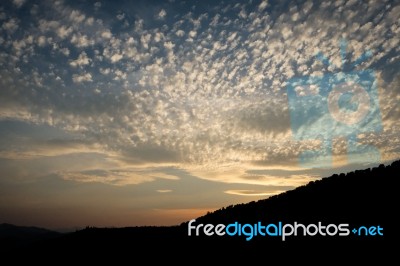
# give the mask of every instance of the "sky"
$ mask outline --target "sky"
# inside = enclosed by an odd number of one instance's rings
[[[400,74],[400,1],[252,1],[48,1],[13,0],[0,2],[0,222],[39,226],[54,229],[100,226],[171,225],[186,221],[225,206],[266,198],[329,175],[388,163],[400,157]]]

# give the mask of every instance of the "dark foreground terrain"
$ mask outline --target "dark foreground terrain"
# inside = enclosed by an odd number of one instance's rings
[[[265,256],[284,251],[288,254],[292,251],[301,251],[305,254],[328,251],[331,257],[339,256],[342,252],[351,253],[364,259],[378,255],[386,258],[399,247],[397,240],[399,221],[399,202],[398,181],[400,170],[400,160],[387,166],[381,165],[377,168],[361,170],[344,174],[334,175],[267,199],[249,203],[226,207],[198,218],[192,225],[205,224],[229,224],[237,222],[243,224],[255,224],[259,222],[264,225],[272,223],[293,224],[297,222],[305,225],[321,223],[326,226],[330,224],[348,224],[349,236],[320,236],[302,236],[288,236],[284,242],[281,236],[254,236],[250,241],[246,241],[246,236],[205,236],[201,229],[201,236],[188,236],[188,222],[172,227],[93,228],[88,228],[68,234],[62,234],[35,228],[17,227],[4,224],[0,226],[0,249],[5,254],[28,254],[37,258],[49,254],[58,254],[65,257],[82,254],[86,256],[93,256],[98,259],[104,256],[132,255],[134,258],[144,256],[150,261],[169,260],[183,254],[194,259],[201,259],[215,253],[231,258],[253,256]],[[351,230],[364,227],[371,231],[361,230],[355,233]],[[152,256],[146,255],[150,249]],[[378,235],[378,226],[382,229]],[[195,234],[194,228],[191,234]]]

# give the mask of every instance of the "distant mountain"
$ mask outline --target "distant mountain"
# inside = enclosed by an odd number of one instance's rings
[[[11,250],[16,248],[20,248],[31,245],[38,243],[36,242],[52,239],[61,235],[60,233],[53,231],[41,228],[35,227],[30,227],[11,225],[13,224],[2,223],[4,224],[0,224],[0,251],[4,251]]]
[[[196,258],[212,254],[223,255],[227,249],[229,256],[243,257],[250,253],[257,256],[267,250],[271,254],[276,251],[302,250],[307,251],[323,250],[328,253],[346,252],[351,253],[357,248],[362,249],[365,255],[378,254],[378,250],[388,251],[390,246],[397,240],[398,233],[399,187],[400,160],[386,166],[382,165],[372,169],[359,170],[345,174],[336,174],[269,198],[255,202],[226,207],[196,219],[193,225],[206,224],[248,224],[289,224],[300,223],[305,225],[321,223],[325,226],[332,224],[347,224],[349,232],[348,237],[334,236],[308,236],[290,237],[284,242],[281,237],[268,237],[257,235],[248,242],[245,235],[237,236],[206,236],[201,226],[199,229],[200,236],[194,236],[196,230],[192,230],[192,236],[188,236],[188,221],[178,226],[166,227],[99,228],[89,228],[42,241],[38,244],[25,246],[25,250],[33,251],[44,250],[54,253],[82,254],[86,255],[105,254],[134,254],[139,257],[144,256],[150,260],[170,257],[174,254],[188,254]],[[21,236],[46,234],[46,230],[21,228],[17,227],[13,236],[20,234]],[[3,225],[7,232],[14,231],[10,225]],[[359,234],[352,231],[363,227],[367,228]],[[148,249],[154,253],[154,257],[146,257]],[[381,228],[382,235],[378,234],[378,228]],[[376,235],[365,236],[365,232]],[[331,232],[335,231],[335,227],[331,227]],[[368,231],[372,227],[376,228]]]

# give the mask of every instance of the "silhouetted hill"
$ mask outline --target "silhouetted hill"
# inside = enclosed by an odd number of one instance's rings
[[[228,224],[233,222],[250,223],[261,221],[267,222],[282,221],[291,222],[296,221],[306,223],[310,222],[323,221],[332,223],[349,222],[362,224],[367,223],[380,223],[391,221],[399,201],[398,177],[400,172],[400,161],[396,161],[386,167],[382,164],[378,167],[372,169],[358,170],[344,174],[336,174],[316,181],[312,181],[305,185],[269,198],[245,204],[232,205],[215,211],[197,219],[196,223],[221,223]]]
[[[400,160],[387,166],[381,165],[375,168],[355,171],[345,174],[336,174],[269,198],[255,202],[226,207],[198,218],[193,225],[204,224],[222,224],[227,225],[237,222],[241,224],[272,224],[287,223],[292,225],[296,222],[306,225],[320,223],[325,226],[332,224],[346,224],[350,232],[347,236],[330,235],[302,236],[301,229],[298,237],[288,237],[284,242],[280,236],[255,236],[250,241],[246,241],[246,236],[205,236],[200,227],[201,236],[188,236],[188,221],[178,226],[166,227],[97,228],[89,228],[41,242],[37,245],[24,249],[26,251],[46,250],[54,253],[68,251],[69,254],[83,254],[87,256],[119,253],[128,254],[132,252],[137,256],[143,256],[148,250],[152,250],[154,257],[149,257],[149,261],[181,254],[189,254],[196,257],[200,254],[224,254],[229,251],[229,256],[244,257],[250,254],[261,254],[267,250],[271,254],[278,251],[324,251],[328,254],[337,254],[341,252],[354,253],[357,249],[363,252],[354,254],[382,255],[377,252],[389,252],[398,235],[396,227],[399,222],[397,215],[399,207],[398,178],[400,170]],[[368,237],[364,230],[358,235],[350,230],[362,228],[376,227]],[[383,230],[381,235],[377,234],[378,225]],[[336,231],[331,226],[331,232]],[[196,234],[194,229],[191,234]]]
[[[28,227],[12,225],[13,224],[2,223],[4,224],[0,224],[0,250],[4,250],[2,251],[18,248],[22,248],[22,247],[31,245],[39,241],[49,240],[50,239],[55,238],[61,235],[60,233],[53,231],[41,228],[35,227]]]
[[[364,231],[355,233],[351,231],[349,236],[345,237],[337,236],[323,236],[289,237],[284,244],[279,237],[255,237],[247,244],[256,247],[270,244],[275,245],[301,245],[306,243],[313,246],[319,246],[320,244],[354,248],[371,246],[381,248],[390,246],[397,241],[398,231],[397,226],[400,222],[397,214],[400,202],[398,181],[400,170],[400,161],[396,161],[386,167],[382,164],[378,167],[372,169],[358,170],[344,174],[337,174],[315,181],[309,182],[308,184],[266,199],[248,203],[228,206],[196,219],[194,225],[203,224],[229,224],[237,222],[241,224],[254,224],[260,222],[264,224],[288,223],[293,225],[295,221],[304,225],[321,223],[322,225],[337,224],[348,224],[350,230],[357,229],[363,226],[368,229],[372,227],[381,226],[383,235],[366,236]],[[180,225],[187,229],[188,221]],[[242,234],[242,239],[246,238]]]

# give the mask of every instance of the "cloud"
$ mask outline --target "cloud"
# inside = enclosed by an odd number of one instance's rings
[[[155,9],[150,12],[150,16],[134,15],[136,8],[119,15],[122,20],[128,20],[131,16],[136,18],[133,26],[124,28],[113,13],[108,20],[99,10],[101,3],[77,10],[66,3],[54,2],[46,9],[39,4],[39,11],[29,17],[22,23],[14,13],[7,13],[1,28],[4,33],[0,55],[1,65],[0,116],[51,125],[67,132],[79,133],[83,139],[98,139],[111,153],[119,155],[119,161],[135,165],[167,163],[182,167],[201,178],[235,182],[265,184],[273,180],[274,175],[251,179],[246,172],[246,167],[296,167],[300,152],[319,146],[318,140],[296,141],[292,136],[286,89],[289,80],[294,77],[312,77],[331,74],[342,69],[340,40],[344,35],[348,40],[347,61],[351,62],[365,51],[370,51],[373,56],[358,64],[355,69],[373,69],[379,76],[380,100],[384,132],[368,139],[381,149],[384,158],[395,158],[398,154],[398,93],[395,82],[397,73],[399,41],[396,37],[399,30],[396,14],[399,5],[387,6],[378,2],[370,6],[363,3],[343,4],[336,7],[326,3],[316,6],[310,1],[292,3],[286,8],[263,1],[255,4],[237,5],[216,4],[207,13],[194,10],[181,14],[174,10]],[[311,84],[295,88],[298,95],[308,96],[318,94],[318,88]],[[289,185],[303,184],[308,179],[299,177],[284,181]],[[100,180],[102,177],[80,172],[82,180]],[[344,156],[345,143],[338,141],[337,156]],[[228,166],[238,167],[238,172],[230,171],[228,176],[221,170]],[[125,180],[124,174],[107,172],[111,181],[113,176]],[[327,65],[316,57],[320,51],[331,64]],[[155,19],[168,19],[167,25]],[[194,165],[201,165],[202,170],[192,169]]]
[[[72,10],[69,16],[69,20],[70,18],[71,22],[76,23],[78,24],[83,22],[84,21],[86,16],[79,11],[77,10]]]
[[[185,32],[182,30],[177,30],[175,34],[177,35],[175,36],[182,37],[185,35]]]
[[[157,14],[157,18],[160,19],[164,19],[166,17],[167,13],[164,9],[161,9],[159,13]]]
[[[51,141],[37,141],[33,142],[24,140],[26,141],[21,141],[25,144],[25,149],[6,149],[0,152],[0,158],[4,159],[15,160],[29,160],[41,158],[46,157],[53,157],[72,154],[87,153],[100,153],[103,151],[99,145],[85,143],[81,141],[49,140]]]
[[[64,39],[69,36],[72,32],[72,27],[71,27],[62,26],[57,29],[57,35],[62,39]]]
[[[12,1],[14,5],[18,8],[22,7],[22,6],[25,2],[27,0],[14,0]]]
[[[135,185],[146,182],[154,181],[154,179],[148,176],[146,176],[130,171],[124,171],[118,170],[114,171],[96,170],[89,170],[91,171],[77,172],[60,172],[59,174],[63,179],[78,182],[91,182],[89,183],[95,182],[102,183],[119,186],[128,185]]]
[[[190,31],[188,35],[192,38],[195,38],[197,36],[197,32],[195,30],[191,30],[193,31]]]
[[[193,175],[206,180],[232,184],[243,184],[241,185],[249,184],[262,186],[264,188],[269,187],[274,194],[277,191],[283,191],[306,184],[321,177],[323,173],[308,174],[301,172],[301,171],[290,166],[289,170],[284,172],[283,174],[279,171],[262,166],[249,165],[241,163],[243,164],[215,165],[207,169],[195,168],[190,167],[188,171]],[[278,163],[275,167],[281,167]]]
[[[151,34],[145,34],[141,36],[140,40],[142,45],[144,49],[148,49],[149,47],[149,43],[151,38]]]
[[[169,193],[173,191],[169,189],[160,189],[155,191],[158,191],[156,192],[163,193]]]
[[[52,31],[58,28],[60,24],[59,22],[54,20],[49,20],[41,19],[39,20],[39,24],[38,26],[41,32],[45,32]]]
[[[105,31],[101,33],[101,37],[102,37],[106,39],[111,39],[112,35],[112,33],[108,30]]]
[[[115,63],[122,59],[124,57],[120,54],[115,54],[111,56],[110,59],[112,63]]]
[[[57,174],[63,178],[63,179],[78,182],[94,182],[101,183],[118,186],[132,185],[136,185],[148,182],[152,182],[157,179],[174,180],[178,180],[177,176],[172,176],[168,174],[162,173],[163,169],[152,168],[144,167],[140,168],[134,168],[106,169],[97,169],[87,170],[76,172],[68,171],[58,172]],[[170,192],[173,190],[157,190],[157,192],[164,193]]]
[[[74,44],[77,48],[81,48],[89,46],[94,44],[94,41],[89,39],[87,35],[73,34],[71,39],[71,43]]]
[[[124,19],[125,17],[125,13],[121,13],[123,14],[119,14],[116,16],[119,21],[120,19],[120,21]]]
[[[46,44],[46,37],[44,36],[39,36],[37,40],[37,45],[40,47],[44,47]]]
[[[75,74],[72,76],[73,82],[78,83],[86,82],[90,82],[94,81],[92,79],[92,75],[89,73],[84,73],[86,74],[78,75],[80,74]]]
[[[264,1],[266,0],[262,1],[258,7],[259,12],[260,11],[263,11],[268,5],[268,1]]]
[[[70,50],[67,48],[61,48],[60,51],[63,55],[68,56],[70,55]]]
[[[76,60],[72,60],[70,63],[71,66],[73,67],[84,66],[89,64],[91,60],[91,59],[88,58],[86,53],[84,52],[82,52],[78,57]]]
[[[224,193],[235,195],[246,196],[253,196],[260,197],[260,196],[264,197],[268,197],[274,195],[279,194],[285,191],[280,190],[270,191],[264,191],[246,190],[226,190],[228,191],[224,191]]]
[[[15,32],[18,29],[19,25],[17,24],[20,22],[16,19],[14,18],[9,19],[6,23],[5,21],[2,25],[2,28],[7,31],[7,32],[11,34]]]

